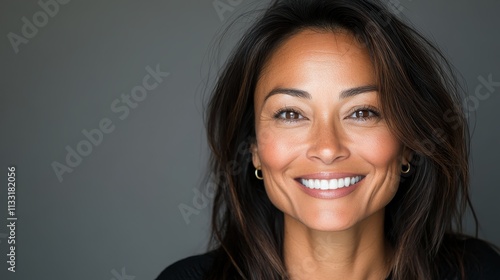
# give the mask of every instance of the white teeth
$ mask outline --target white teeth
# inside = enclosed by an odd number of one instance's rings
[[[337,189],[338,187],[338,180],[330,180],[329,184],[329,188],[332,189]]]
[[[349,177],[336,179],[325,180],[315,179],[301,179],[301,183],[305,186],[311,189],[331,190],[349,186],[355,184],[361,180],[363,176],[357,176],[353,177]]]
[[[345,178],[344,181],[344,187],[348,187],[351,183],[349,182],[351,182],[351,178]]]
[[[321,183],[321,189],[323,190],[327,190],[329,187],[329,182],[326,180],[322,180],[320,181]]]

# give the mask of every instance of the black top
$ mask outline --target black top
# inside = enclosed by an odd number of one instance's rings
[[[464,247],[465,271],[467,279],[490,280],[500,280],[500,255],[485,242],[477,239],[468,239],[463,242]],[[204,275],[210,268],[214,258],[214,252],[212,251],[207,253],[186,258],[178,261],[169,266],[160,274],[156,280],[201,280],[205,279]],[[440,279],[454,280],[459,278],[460,272],[444,267],[440,269],[443,275]]]

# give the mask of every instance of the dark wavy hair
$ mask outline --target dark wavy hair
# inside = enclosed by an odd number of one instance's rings
[[[413,151],[412,170],[408,176],[401,179],[398,192],[386,208],[384,233],[394,250],[391,269],[392,279],[433,279],[439,276],[439,267],[449,265],[464,275],[464,265],[456,245],[462,236],[462,218],[469,205],[477,226],[477,219],[470,204],[468,167],[469,143],[468,129],[461,102],[461,89],[452,68],[440,51],[411,27],[389,11],[385,5],[375,0],[285,0],[273,2],[245,33],[231,54],[216,84],[207,108],[206,124],[208,140],[211,150],[210,173],[215,175],[217,185],[212,214],[212,240],[210,249],[214,249],[215,259],[208,279],[288,279],[283,253],[284,225],[283,213],[272,204],[267,195],[262,182],[255,178],[249,147],[255,140],[254,91],[263,66],[277,48],[293,35],[305,29],[332,32],[341,31],[351,33],[368,52],[375,69],[381,105],[390,130],[407,147]]]

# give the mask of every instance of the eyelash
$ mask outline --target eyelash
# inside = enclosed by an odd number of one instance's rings
[[[288,108],[286,107],[280,109],[274,113],[274,119],[280,120],[286,122],[296,122],[301,120],[305,118],[299,111],[292,108]],[[357,117],[352,117],[355,121],[366,121],[370,119],[376,118],[380,118],[381,115],[379,111],[375,108],[371,106],[364,106],[353,109],[347,118],[351,118],[352,114],[353,115],[361,111],[368,111],[369,116],[356,118]],[[286,114],[287,113],[292,113],[296,114],[300,117],[296,119],[289,119],[282,117],[282,114]]]
[[[357,113],[361,111],[368,111],[369,114],[372,114],[367,117],[361,117],[357,118],[355,117],[351,119],[354,119],[356,121],[364,121],[375,118],[380,118],[381,116],[380,112],[374,107],[370,106],[364,106],[356,108],[349,114],[348,118]]]
[[[305,118],[302,115],[299,111],[292,108],[285,107],[280,109],[274,113],[274,119],[280,120],[286,122],[296,122],[301,120]],[[293,113],[298,115],[300,117],[297,119],[289,119],[281,117],[282,114],[286,113]]]

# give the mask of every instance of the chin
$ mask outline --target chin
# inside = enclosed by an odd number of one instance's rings
[[[303,224],[308,228],[312,230],[333,232],[336,231],[344,231],[349,229],[353,227],[357,224],[352,218],[342,215],[340,217],[329,212],[330,213],[322,213],[324,214],[319,213],[313,216],[300,217],[299,221]]]
[[[312,230],[334,232],[339,232],[357,228],[360,229],[367,227],[373,229],[376,225],[383,224],[384,216],[384,209],[370,213],[353,213],[352,211],[348,212],[331,209],[324,209],[320,210],[316,210],[299,213],[289,218],[291,218],[299,222],[307,228]]]

